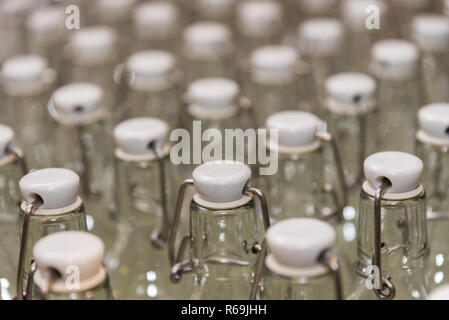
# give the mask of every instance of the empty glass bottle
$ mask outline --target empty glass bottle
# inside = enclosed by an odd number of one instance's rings
[[[19,244],[18,240],[19,234],[17,208],[20,201],[20,194],[18,186],[18,182],[21,176],[26,173],[27,169],[24,157],[20,149],[16,148],[12,143],[14,136],[13,130],[4,125],[0,125],[0,236],[0,240],[2,244],[0,247],[0,276],[0,300],[11,300],[16,293],[16,287],[17,253],[19,249]]]
[[[439,102],[445,102],[449,100],[449,18],[443,15],[429,15],[420,15],[415,17],[412,22],[412,37],[420,48],[422,53],[422,73],[425,97],[426,101],[430,103]]]
[[[304,21],[298,26],[297,35],[297,46],[300,53],[306,62],[310,65],[318,100],[320,104],[318,108],[314,111],[320,115],[323,111],[321,104],[325,96],[325,91],[324,87],[327,77],[331,75],[342,71],[346,68],[344,51],[345,49],[345,34],[343,22],[333,18],[315,18]]]
[[[176,282],[180,280],[183,272],[192,269],[194,278],[192,299],[248,299],[255,264],[258,251],[258,228],[259,224],[254,205],[254,197],[261,201],[262,215],[265,228],[269,228],[269,220],[267,206],[263,193],[259,190],[248,186],[251,173],[250,168],[242,163],[226,160],[205,163],[197,167],[193,173],[193,180],[185,180],[179,190],[178,201],[168,244],[170,262],[172,266],[171,273],[171,279]],[[191,202],[190,211],[190,233],[183,238],[178,254],[175,251],[175,243],[180,214],[186,189],[188,185],[193,185],[196,191]],[[189,250],[190,256],[187,260],[183,258],[185,249]]]
[[[88,229],[102,238],[105,242],[107,255],[115,238],[116,230],[114,218],[111,211],[113,200],[113,156],[110,138],[107,134],[105,123],[107,116],[107,109],[103,97],[103,91],[99,86],[89,83],[72,83],[55,90],[49,103],[49,111],[57,125],[56,126],[53,141],[58,151],[56,160],[58,165],[78,172],[81,178],[81,192],[86,203],[95,215],[88,215]]]
[[[39,239],[48,234],[61,231],[72,230],[87,231],[85,210],[82,200],[78,197],[79,179],[78,175],[71,170],[59,168],[47,168],[33,171],[24,176],[19,182],[20,190],[23,200],[20,207],[21,240],[17,272],[17,299],[24,299],[24,281],[28,276],[29,269],[30,271],[32,255],[31,251],[33,246]]]
[[[33,299],[58,300],[109,300],[113,298],[106,269],[103,265],[104,245],[101,239],[94,235],[86,232],[78,231],[66,231],[62,232],[58,232],[48,235],[37,241],[33,248],[33,254],[35,266],[33,274],[34,291],[28,296]]]
[[[404,40],[388,39],[376,42],[372,48],[371,55],[371,63],[370,68],[371,72],[378,82],[378,93],[379,119],[378,123],[379,141],[379,150],[394,150],[408,152],[413,152],[414,148],[415,120],[417,110],[422,104],[421,82],[419,72],[419,53],[417,47],[413,44]]]
[[[310,73],[310,69],[308,65],[299,59],[297,51],[293,48],[286,46],[277,45],[260,47],[251,54],[249,62],[249,69],[246,75],[245,94],[250,98],[253,103],[257,126],[262,128],[267,117],[272,113],[287,110],[298,109],[308,111],[314,111],[314,102],[313,98],[314,88],[313,80]]]
[[[123,71],[122,80],[128,88],[123,88],[124,92],[123,102],[118,107],[118,119],[122,120],[135,117],[157,117],[167,122],[173,128],[177,128],[179,121],[179,110],[180,106],[179,102],[180,74],[175,64],[175,58],[171,53],[157,50],[149,50],[135,53],[128,58]]]
[[[187,83],[200,78],[209,77],[223,77],[234,78],[237,76],[234,61],[234,47],[232,41],[232,34],[230,29],[226,25],[214,22],[198,22],[185,27],[183,34],[183,46],[182,51],[184,59],[182,68],[186,78]]]
[[[1,76],[2,85],[0,98],[2,106],[0,113],[4,122],[14,128],[16,135],[16,139],[17,143],[27,155],[27,157],[30,168],[41,168],[49,166],[53,164],[54,149],[51,143],[51,122],[47,112],[45,111],[49,95],[54,83],[55,77],[54,71],[48,68],[46,60],[39,56],[33,55],[14,56],[2,63]]]
[[[259,283],[261,300],[326,300],[343,299],[338,260],[335,255],[336,241],[336,231],[330,224],[316,219],[306,218],[292,218],[277,223],[269,228],[266,233],[264,244],[269,249],[269,253],[266,257],[261,252],[259,256],[251,298],[255,298],[257,288],[254,284]]]
[[[447,169],[449,166],[449,137],[448,133],[449,123],[449,104],[445,103],[433,104],[422,107],[419,111],[418,116],[420,127],[416,135],[417,141],[417,155],[424,161],[424,167],[423,182],[426,187],[427,199],[428,237],[430,252],[426,268],[426,276],[429,287],[432,289],[441,284],[445,284],[449,283],[449,251],[447,245],[449,238],[447,230],[449,226],[449,196],[448,192],[449,186],[447,182],[449,178],[449,173]]]
[[[380,152],[371,155],[364,161],[364,168],[366,180],[363,185],[360,197],[360,205],[357,234],[358,240],[358,257],[354,267],[360,278],[357,288],[349,298],[357,300],[364,299],[425,299],[427,295],[427,288],[425,283],[423,267],[427,253],[426,195],[420,181],[423,169],[423,162],[415,156],[401,152]]]
[[[115,244],[114,257],[111,261],[111,278],[115,297],[119,299],[188,299],[191,292],[190,283],[184,280],[179,287],[170,282],[170,266],[165,248],[171,223],[174,197],[173,190],[178,181],[175,169],[170,161],[170,154],[171,146],[168,141],[168,124],[156,118],[134,118],[125,121],[116,126],[114,132],[117,148],[115,152],[116,163],[117,208],[119,215],[119,235]],[[183,222],[183,230],[187,230],[188,223]]]

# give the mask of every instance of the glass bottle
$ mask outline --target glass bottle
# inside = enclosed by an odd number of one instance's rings
[[[260,300],[328,300],[343,299],[342,290],[340,279],[338,261],[335,255],[336,243],[336,231],[330,224],[316,219],[308,218],[292,218],[277,223],[266,230],[265,243],[269,250],[268,255],[260,254],[258,261],[254,283],[259,283],[259,288],[253,285],[251,298],[255,298],[256,290],[260,289]]]
[[[324,112],[321,103],[325,96],[325,91],[324,87],[327,77],[331,75],[342,71],[346,68],[344,51],[345,47],[345,33],[343,23],[339,20],[332,18],[313,18],[303,22],[298,26],[297,33],[297,46],[301,55],[310,66],[318,101],[318,108],[314,111],[320,115]]]
[[[54,71],[48,68],[46,60],[40,56],[32,55],[24,55],[10,58],[3,63],[1,71],[1,77],[2,85],[0,98],[2,106],[0,113],[2,118],[5,123],[14,128],[16,135],[17,145],[27,154],[27,158],[30,168],[43,168],[52,165],[54,160],[54,149],[51,143],[51,122],[47,112],[45,111],[49,95],[54,83],[55,77]]]
[[[94,235],[83,231],[65,231],[63,232],[58,232],[48,235],[37,241],[33,248],[33,253],[35,268],[33,271],[33,277],[34,291],[29,293],[29,297],[35,300],[112,300],[113,298],[106,269],[103,265],[104,245],[101,239]]]
[[[136,51],[152,49],[161,50],[166,50],[178,56],[179,52],[179,45],[180,39],[179,35],[182,24],[180,20],[182,18],[177,6],[170,2],[164,1],[141,2],[133,11],[133,30],[134,40],[132,44]]]
[[[120,120],[137,117],[157,117],[167,122],[172,129],[178,127],[180,111],[179,95],[180,85],[180,73],[176,67],[175,57],[171,53],[157,50],[149,50],[135,53],[130,56],[126,62],[122,81],[125,83],[123,103],[118,106],[117,113]]]
[[[412,21],[412,37],[419,47],[422,53],[422,59],[421,66],[425,96],[426,102],[430,103],[441,102],[445,102],[449,100],[449,18],[443,15],[428,15],[418,15]]]
[[[27,36],[29,52],[46,58],[50,66],[58,72],[61,72],[63,68],[63,64],[61,52],[66,42],[68,34],[65,24],[67,16],[65,14],[64,7],[59,5],[52,6],[48,5],[38,9],[32,12],[28,18],[26,23],[27,29]]]
[[[170,267],[165,248],[171,223],[174,197],[173,191],[178,181],[175,169],[170,161],[170,154],[171,146],[168,141],[168,124],[156,118],[134,118],[125,121],[116,126],[114,132],[117,148],[115,152],[116,160],[116,171],[117,203],[119,219],[119,235],[115,244],[114,257],[111,261],[111,281],[115,297],[119,299],[187,299],[191,291],[190,284],[185,280],[180,286],[176,286],[170,282]],[[187,230],[187,223],[183,222],[183,230]]]
[[[27,280],[31,264],[32,255],[31,251],[33,246],[39,239],[48,234],[68,230],[78,230],[87,231],[85,210],[82,200],[78,195],[79,181],[78,175],[71,170],[59,168],[48,168],[33,171],[24,176],[19,182],[20,191],[22,195],[23,200],[20,206],[20,250],[18,256],[17,280],[16,285],[18,299],[24,298],[24,280]]]
[[[427,300],[449,300],[449,285],[443,285],[439,287],[438,287],[432,291],[429,295]]]
[[[423,182],[426,187],[427,200],[428,237],[430,252],[426,268],[426,277],[430,290],[439,285],[449,283],[449,251],[447,247],[447,241],[449,241],[447,230],[449,226],[449,197],[448,192],[449,186],[447,183],[449,176],[447,168],[449,167],[449,137],[448,133],[449,123],[449,104],[445,103],[438,103],[425,106],[421,108],[418,113],[418,117],[420,128],[417,132],[416,137],[416,151],[418,156],[423,160],[424,166]]]
[[[391,33],[389,22],[389,16],[388,7],[383,0],[344,0],[342,3],[342,8],[341,12],[343,21],[345,24],[347,36],[346,54],[348,58],[348,70],[360,72],[368,72],[369,68],[370,50],[373,43],[383,37]],[[379,26],[374,25],[375,21],[367,20],[372,13],[373,8],[377,8],[379,15]]]
[[[423,162],[418,158],[410,154],[392,151],[375,153],[365,159],[364,166],[366,180],[363,184],[361,192],[357,234],[358,242],[358,256],[354,268],[360,279],[355,290],[348,298],[357,300],[380,299],[384,300],[391,299],[425,299],[427,295],[427,288],[424,278],[424,272],[423,268],[428,250],[426,216],[426,197],[424,189],[420,181],[423,169]]]
[[[117,93],[114,82],[114,69],[120,58],[118,47],[119,47],[117,35],[113,29],[103,26],[84,27],[73,32],[63,52],[66,67],[62,73],[63,83],[78,82],[90,82],[98,85],[103,89],[106,103],[112,113],[116,98]]]
[[[248,186],[251,173],[250,168],[242,163],[228,160],[219,160],[200,165],[193,172],[193,179],[185,180],[179,190],[177,206],[170,234],[168,246],[171,269],[171,281],[179,282],[184,271],[192,270],[194,279],[191,299],[248,299],[250,292],[251,282],[258,251],[259,225],[254,203],[254,198],[258,199],[261,204],[264,227],[269,228],[269,220],[266,199],[260,190]],[[178,225],[186,188],[192,185],[196,188],[190,207],[190,231],[188,235],[184,236],[177,255],[175,251],[175,244]],[[184,250],[189,250],[191,256],[184,260]]]
[[[19,244],[18,239],[19,235],[18,222],[17,207],[20,202],[20,194],[18,186],[18,182],[21,176],[27,172],[27,168],[25,160],[21,150],[15,147],[12,142],[14,138],[14,133],[11,128],[4,125],[0,125],[0,206],[0,232],[1,236],[0,240],[2,244],[0,247],[0,276],[0,300],[11,300],[16,293],[16,287],[17,253],[19,249]]]
[[[213,22],[197,22],[186,27],[183,33],[183,46],[182,50],[183,56],[183,70],[187,83],[200,78],[209,77],[221,77],[234,78],[237,76],[234,61],[234,47],[232,41],[232,34],[230,28],[224,24]]]
[[[246,75],[245,93],[251,100],[253,104],[258,127],[262,127],[267,117],[272,113],[287,110],[298,109],[308,111],[315,110],[313,98],[314,86],[309,66],[299,59],[297,51],[293,48],[286,46],[280,46],[273,45],[261,47],[252,52],[249,61],[249,69]]]
[[[280,43],[283,29],[283,9],[279,2],[267,0],[250,1],[240,2],[237,7],[236,16],[236,25],[238,37],[238,45],[237,46],[239,61],[243,66],[249,55],[253,50],[259,47],[271,44],[276,44]]]
[[[379,140],[378,150],[394,150],[408,152],[413,152],[414,148],[415,121],[417,109],[422,105],[421,81],[418,70],[419,68],[419,53],[417,47],[413,44],[404,40],[392,39],[377,41],[372,48],[370,69],[372,74],[378,82],[378,92],[379,120],[378,124]]]
[[[95,215],[87,215],[88,230],[98,235],[105,241],[107,257],[116,235],[116,228],[113,214],[113,179],[114,175],[113,156],[110,138],[107,133],[105,122],[107,118],[107,112],[102,89],[97,85],[90,83],[71,83],[55,90],[49,103],[49,111],[56,124],[53,141],[58,151],[56,161],[59,166],[78,172],[81,178],[81,191],[87,205]]]

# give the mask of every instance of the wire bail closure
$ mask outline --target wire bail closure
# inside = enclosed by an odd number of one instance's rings
[[[183,273],[192,271],[189,259],[184,259],[184,255],[190,235],[188,234],[184,236],[176,254],[175,253],[175,246],[177,230],[184,200],[186,190],[188,186],[194,186],[193,179],[187,179],[182,182],[179,188],[175,214],[174,213],[173,222],[170,231],[170,235],[168,245],[169,261],[172,269],[171,270],[170,279],[174,284],[180,281]],[[263,221],[265,230],[267,230],[270,225],[269,213],[266,198],[263,192],[257,188],[249,187],[245,187],[243,190],[243,194],[249,195],[255,197],[260,200]],[[256,242],[252,247],[252,252],[255,253],[261,252],[261,246]],[[231,260],[224,260],[219,263],[227,263],[232,264]]]
[[[23,151],[20,149],[11,145],[10,144],[7,148],[7,152],[13,155],[19,164],[22,174],[22,176],[26,175],[28,172],[28,168],[27,164]]]

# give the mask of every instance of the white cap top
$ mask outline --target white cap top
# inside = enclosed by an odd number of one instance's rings
[[[279,3],[269,0],[255,0],[257,1],[243,2],[240,3],[237,9],[237,15],[240,31],[243,35],[251,37],[265,37],[270,36],[279,32],[281,28],[283,15],[282,8]]]
[[[176,25],[177,27],[179,13],[177,8],[173,3],[165,1],[156,1],[154,2],[145,2],[138,5],[133,13],[133,18],[137,36],[142,39],[157,39],[166,37],[172,34],[176,31]]]
[[[255,81],[261,83],[278,83],[279,81],[290,80],[295,76],[296,72],[295,66],[298,61],[299,57],[297,50],[288,46],[273,45],[269,46],[264,46],[256,49],[251,53],[250,62],[252,75]]]
[[[449,300],[449,286],[447,283],[446,285],[442,285],[431,291],[427,299],[428,300]]]
[[[423,162],[417,157],[409,153],[388,151],[389,152],[383,152],[375,153],[366,158],[364,162],[364,171],[366,179],[372,188],[376,189],[381,185],[383,178],[387,178],[391,182],[391,186],[387,190],[388,193],[406,193],[415,190],[419,185],[423,169]]]
[[[61,87],[54,91],[52,97],[52,101],[58,116],[64,117],[69,119],[82,120],[85,118],[89,118],[103,107],[103,92],[102,88],[95,84],[91,83],[73,83]]]
[[[243,189],[247,184],[251,177],[251,169],[246,165],[239,162],[227,160],[219,160],[217,161],[208,162],[195,168],[192,174],[194,185],[201,199],[213,203],[226,203],[240,200],[243,196]]]
[[[1,71],[1,76],[5,91],[13,93],[19,93],[34,92],[41,89],[44,83],[45,75],[48,65],[45,59],[36,55],[22,55],[18,56],[15,56],[8,59],[4,62]]]
[[[117,39],[115,32],[111,29],[107,27],[86,27],[74,32],[70,40],[68,54],[76,61],[81,64],[101,64],[110,62],[114,57],[116,53]]]
[[[342,51],[344,38],[344,27],[342,22],[336,19],[330,18],[316,18],[307,20],[299,25],[298,30],[298,47],[301,53],[311,56],[326,56],[338,54]]]
[[[302,11],[317,15],[325,15],[331,12],[337,5],[337,0],[297,0],[297,1],[300,6],[302,10]]]
[[[218,19],[221,17],[226,17],[232,14],[236,0],[193,0],[195,1],[194,5],[196,9],[200,14],[201,16],[206,17],[212,19]]]
[[[412,36],[422,51],[436,52],[449,50],[449,17],[444,15],[430,14],[421,15],[415,16],[412,22]]]
[[[143,117],[139,118],[135,118],[124,121],[115,126],[114,133],[116,144],[123,153],[134,155],[153,155],[154,153],[150,145],[150,143],[154,142],[156,147],[163,147],[167,141],[168,131],[168,125],[160,119],[147,117]]]
[[[204,57],[214,57],[220,54],[221,51],[229,51],[232,47],[232,35],[230,30],[226,25],[212,22],[200,22],[189,25],[185,29],[183,35],[184,40],[185,52],[188,56],[197,57],[195,56]]]
[[[149,50],[147,51],[142,51],[132,54],[128,59],[126,63],[128,69],[131,74],[130,83],[131,88],[144,91],[158,89],[166,86],[169,81],[173,71],[174,71],[176,62],[174,56],[169,52],[158,50]]]
[[[345,23],[349,29],[357,32],[370,31],[366,27],[366,20],[368,16],[367,10],[370,6],[374,6],[378,8],[382,19],[386,18],[387,11],[388,9],[383,0],[345,0],[342,4],[342,16]]]
[[[308,273],[311,277],[320,273],[327,272],[327,268],[320,263],[319,259],[324,250],[333,249],[336,244],[336,230],[328,223],[317,219],[307,218],[293,218],[277,222],[268,229],[265,236],[269,250],[269,255],[266,261],[267,267],[274,272],[286,276],[300,275],[302,273]]]
[[[449,140],[449,103],[437,103],[433,104],[427,105],[419,109],[418,118],[420,126],[423,131],[430,136],[440,139]]]
[[[49,44],[63,41],[67,30],[65,26],[66,16],[63,7],[48,6],[50,7],[46,7],[40,8],[32,12],[28,18],[27,23],[28,32],[30,33],[29,40],[35,43]]]
[[[74,172],[70,170],[61,168],[48,168],[33,171],[25,175],[19,182],[20,191],[24,200],[29,203],[35,200],[35,196],[37,195],[43,200],[43,204],[39,207],[42,209],[59,209],[73,204],[76,200],[78,194],[79,182],[80,180],[78,175]]]
[[[269,130],[274,129],[278,130],[278,145],[281,147],[295,148],[308,146],[317,141],[316,135],[320,124],[320,119],[311,113],[299,111],[285,111],[271,114],[266,120],[266,128]]]
[[[14,139],[14,134],[13,130],[9,127],[5,125],[0,124],[0,157],[4,157],[7,153],[7,149],[10,144],[11,144],[13,139]]]
[[[413,77],[417,72],[419,64],[419,52],[416,46],[412,43],[404,40],[392,39],[377,41],[371,49],[371,70],[375,76],[381,79],[391,80],[409,78]]]
[[[126,20],[130,11],[132,7],[136,2],[138,0],[94,0],[94,9],[96,13],[101,19],[102,22],[112,22]]]
[[[64,231],[50,234],[45,236],[36,242],[33,248],[33,255],[37,268],[34,277],[35,283],[42,289],[48,285],[46,278],[47,272],[56,271],[59,276],[51,285],[50,291],[57,292],[66,292],[87,290],[93,288],[101,283],[105,278],[105,273],[103,265],[104,249],[103,241],[97,236],[88,232],[78,231]],[[78,271],[79,281],[79,288],[69,288],[67,285],[68,278],[73,276],[74,271]]]
[[[327,93],[328,100],[326,106],[329,111],[339,113],[362,113],[368,111],[372,106],[375,100],[377,86],[375,80],[370,76],[360,73],[340,73],[328,77],[325,84]]]
[[[198,105],[205,108],[225,108],[233,106],[239,93],[239,85],[233,80],[225,78],[203,78],[192,82],[187,89],[186,97],[189,103]]]

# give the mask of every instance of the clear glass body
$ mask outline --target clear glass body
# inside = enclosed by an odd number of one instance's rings
[[[22,96],[8,94],[7,92],[2,92],[1,99],[4,118],[3,122],[13,128],[15,135],[15,139],[17,146],[21,148],[26,157],[27,162],[29,169],[38,169],[50,167],[54,165],[54,159],[55,149],[52,143],[52,130],[54,126],[47,111],[47,104],[49,97],[49,90],[44,90],[32,95]]]
[[[19,248],[19,233],[17,209],[21,196],[18,186],[18,182],[21,176],[21,172],[18,163],[14,161],[0,167],[0,257],[0,300],[10,300],[16,295],[16,286],[17,264]]]
[[[87,222],[88,230],[99,236],[104,241],[107,255],[116,236],[116,222],[112,211],[113,205],[113,196],[114,172],[112,144],[111,137],[107,134],[104,122],[100,121],[82,127],[81,131],[77,126],[58,124],[56,127],[54,137],[55,145],[58,151],[56,154],[56,160],[57,166],[73,170],[80,175],[80,189],[83,200],[92,215],[87,215]],[[84,174],[83,149],[80,144],[80,135],[86,149],[85,156],[87,160],[88,170],[88,175]]]
[[[237,78],[237,71],[235,67],[235,58],[233,49],[226,49],[228,50],[216,54],[216,56],[206,58],[204,57],[196,57],[190,56],[184,53],[183,56],[183,69],[185,77],[185,83],[189,83],[198,79],[212,77],[221,77],[233,79]]]
[[[449,100],[449,51],[438,53],[429,53],[423,52],[422,57],[422,72],[425,91],[426,103],[445,102]]]
[[[381,217],[381,240],[382,244],[381,255],[381,260],[383,276],[390,275],[393,283],[396,288],[396,294],[395,299],[403,300],[416,299],[425,299],[428,291],[424,278],[424,264],[428,250],[426,214],[426,194],[422,192],[415,197],[403,200],[382,200]],[[360,205],[357,234],[358,244],[358,256],[362,264],[362,270],[366,271],[367,266],[372,265],[372,257],[374,250],[374,198],[362,190],[360,197]],[[349,298],[359,300],[378,299],[372,289],[367,288],[365,279],[359,276],[359,280],[355,290]]]
[[[137,162],[127,162],[117,158],[117,169],[116,173],[117,185],[117,205],[119,216],[119,235],[113,249],[112,256],[109,262],[110,268],[111,281],[115,298],[120,299],[188,299],[191,292],[191,274],[184,274],[181,282],[177,284],[170,283],[170,266],[166,248],[156,248],[151,241],[151,235],[154,230],[161,227],[162,221],[162,215],[159,167],[157,160],[153,160]],[[176,171],[172,170],[170,160],[168,156],[164,159],[165,164],[167,205],[170,220],[173,210],[173,200],[176,196],[179,178],[175,175]],[[179,227],[179,233],[185,235],[188,230],[188,222],[182,216]]]
[[[194,278],[192,299],[210,299],[225,300],[229,299],[244,300],[249,298],[252,277],[257,256],[251,249],[254,243],[258,242],[258,224],[253,199],[249,202],[236,208],[219,210],[211,209],[202,206],[193,201],[191,202],[190,221],[190,260]]]
[[[265,267],[263,277],[263,284],[261,289],[260,287],[260,299],[263,300],[333,300],[337,299],[334,278],[332,274],[328,273],[314,277],[298,277],[292,278],[279,275],[271,271]]]
[[[110,286],[108,277],[106,275],[106,279],[100,284],[92,289],[76,292],[67,293],[63,293],[51,292],[47,294],[43,294],[39,287],[36,285],[34,285],[33,290],[33,294],[32,299],[35,300],[113,300],[114,298]]]
[[[378,80],[378,91],[379,119],[378,123],[379,141],[379,151],[401,151],[410,153],[414,153],[414,145],[416,128],[416,115],[418,110],[422,105],[421,78],[409,79],[411,80],[397,81]]]

